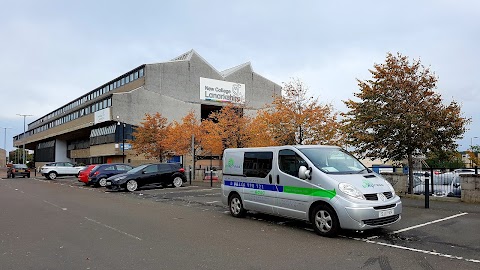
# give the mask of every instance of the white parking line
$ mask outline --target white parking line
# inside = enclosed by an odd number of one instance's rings
[[[218,202],[220,201],[213,201],[209,202],[205,202],[208,204],[213,204]]]
[[[354,238],[350,238],[348,239],[353,239],[358,241],[385,246],[401,249],[406,250],[422,253],[432,255],[454,259],[463,260],[469,262],[480,263],[480,260],[472,259],[468,259],[463,257],[440,253],[431,251],[423,250],[396,245],[385,243],[375,241],[367,240],[369,239]]]
[[[448,217],[440,219],[425,223],[409,227],[392,232],[391,234],[396,234],[398,233],[407,231],[413,229],[425,226],[432,224],[450,219],[461,216],[469,214],[465,212],[463,213],[462,213]]]
[[[142,241],[142,239],[138,237],[127,233],[115,228],[110,226],[97,221],[89,218],[87,217],[84,218],[92,222],[107,228],[120,233],[130,237],[136,239],[140,241]]]
[[[66,211],[67,209],[68,208],[64,208],[57,205],[53,203],[49,202],[45,200],[42,202],[44,202],[60,209]]]

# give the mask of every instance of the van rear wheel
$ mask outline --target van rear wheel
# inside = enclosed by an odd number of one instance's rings
[[[327,237],[333,237],[337,235],[340,226],[339,223],[338,218],[334,210],[330,206],[324,205],[317,205],[312,212],[311,221],[313,225],[315,232],[319,235]]]
[[[238,194],[234,194],[230,197],[229,202],[229,207],[231,215],[238,218],[245,216],[246,211],[243,207],[243,204],[241,199],[239,195]]]

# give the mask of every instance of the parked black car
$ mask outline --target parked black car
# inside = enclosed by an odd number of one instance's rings
[[[163,163],[159,164],[147,164],[139,166],[131,170],[126,173],[113,176],[107,179],[106,186],[109,189],[116,190],[125,189],[132,192],[143,186],[156,184],[165,187],[169,185],[176,187],[181,187],[185,181],[186,183],[185,171],[179,163]]]
[[[94,187],[98,186],[105,187],[106,185],[106,179],[112,176],[125,173],[134,168],[130,165],[121,163],[110,163],[108,164],[100,164],[94,167],[90,172],[88,178],[88,185],[93,185]]]
[[[21,176],[30,178],[30,169],[24,164],[12,164],[12,166],[7,168],[7,178],[13,178]]]

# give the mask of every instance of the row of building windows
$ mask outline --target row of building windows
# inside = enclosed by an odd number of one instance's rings
[[[29,136],[49,129],[74,120],[85,115],[107,108],[112,106],[112,101],[111,97],[100,101],[81,109],[64,116],[60,118],[43,125],[27,132],[27,136]],[[18,139],[21,139],[23,134],[20,134]]]
[[[55,111],[29,124],[29,129],[34,126],[38,125],[58,116],[88,102],[117,88],[134,81],[144,76],[144,68],[142,67],[124,75],[120,77],[115,81],[103,86],[96,89],[74,101]]]

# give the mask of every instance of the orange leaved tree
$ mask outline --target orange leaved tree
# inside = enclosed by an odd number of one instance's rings
[[[188,154],[192,152],[192,135],[194,138],[194,148],[199,147],[200,127],[200,122],[194,112],[195,111],[190,111],[187,115],[183,117],[180,123],[175,121],[170,125],[169,131],[165,140],[165,147],[175,154],[178,155],[183,155]]]
[[[135,139],[130,142],[134,151],[135,151],[137,155],[143,154],[148,159],[157,159],[161,162],[167,158],[171,152],[166,146],[166,140],[168,133],[169,135],[170,124],[168,124],[167,119],[157,112],[155,115],[146,114],[144,119],[136,129],[133,133]]]
[[[358,79],[359,93],[354,94],[358,101],[350,100],[344,101],[349,110],[344,115],[343,123],[347,143],[355,148],[355,152],[364,157],[369,157],[399,161],[408,160],[409,168],[413,168],[413,156],[427,154],[432,151],[441,151],[454,150],[457,146],[456,141],[462,137],[470,120],[462,116],[460,105],[454,101],[447,105],[444,105],[441,95],[435,92],[437,85],[437,78],[433,72],[423,66],[419,60],[415,60],[411,63],[406,56],[400,54],[394,55],[388,52],[385,63],[374,64],[374,68],[370,71],[372,78],[363,81]],[[413,183],[413,170],[409,170],[409,192],[412,193]]]
[[[219,111],[211,113],[208,119],[205,119],[201,124],[201,143],[202,147],[206,153],[221,154],[225,148],[238,148],[247,146],[250,138],[247,127],[250,120],[249,118],[243,115],[243,108],[228,104]]]
[[[339,124],[337,120],[338,114],[330,104],[321,104],[317,98],[307,97],[307,88],[298,78],[284,84],[282,90],[282,95],[275,97],[272,105],[257,114],[256,119],[252,121],[257,125],[257,132],[264,133],[255,138],[261,138],[267,144],[279,145],[296,144],[338,144],[341,138],[339,130]],[[253,145],[262,145],[262,141],[252,140]]]

